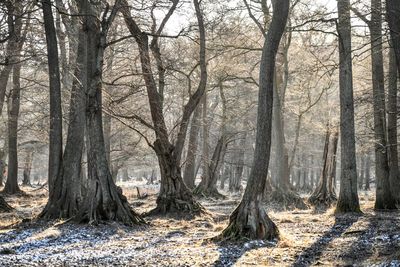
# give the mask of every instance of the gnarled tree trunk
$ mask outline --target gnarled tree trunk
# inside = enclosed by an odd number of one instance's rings
[[[88,142],[88,187],[75,220],[81,222],[85,222],[96,223],[102,220],[112,220],[121,222],[128,225],[139,224],[145,223],[143,219],[131,209],[126,198],[122,193],[121,188],[117,187],[113,181],[106,155],[102,117],[102,76],[104,52],[107,34],[119,7],[118,0],[108,15],[108,7],[100,18],[100,6],[92,4],[89,0],[84,0],[79,3],[81,12],[88,15],[83,18],[83,29],[85,29],[87,50],[86,70],[86,74],[88,78],[86,92],[86,126]]]
[[[13,209],[5,200],[1,195],[0,197],[0,213],[7,212],[9,212],[13,210]]]

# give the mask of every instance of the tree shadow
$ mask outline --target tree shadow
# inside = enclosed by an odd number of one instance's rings
[[[346,265],[365,264],[367,260],[376,257],[376,260],[383,261],[385,257],[387,258],[395,254],[400,251],[400,218],[398,218],[398,212],[387,212],[376,212],[372,215],[367,217],[368,224],[365,228],[347,232],[348,235],[357,235],[356,240],[351,245],[349,249],[346,249],[344,253],[341,253],[339,257],[344,261]]]
[[[126,226],[116,223],[110,223],[93,226],[73,223],[61,223],[53,221],[35,220],[27,222],[23,222],[10,226],[9,231],[6,231],[0,234],[0,255],[15,254],[20,254],[41,249],[48,247],[63,246],[61,247],[72,245],[78,242],[85,242],[89,244],[94,244],[107,241],[117,234],[124,226],[131,232],[139,229]]]
[[[243,242],[239,243],[239,242],[234,243],[226,242],[220,242],[218,248],[219,254],[219,258],[210,266],[219,267],[227,267],[235,265],[238,260],[247,252],[256,249],[266,247],[272,247],[276,246],[276,242],[259,240],[252,240],[254,241]]]
[[[357,213],[353,213],[355,214],[336,215],[334,224],[329,231],[325,232],[322,236],[309,247],[304,250],[299,254],[295,256],[296,260],[292,266],[298,267],[303,266],[310,266],[319,259],[323,252],[330,243],[336,238],[340,236],[357,221],[362,214]]]

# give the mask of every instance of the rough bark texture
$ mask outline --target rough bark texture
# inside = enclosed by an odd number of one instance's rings
[[[85,116],[85,86],[86,73],[85,69],[86,57],[85,46],[86,48],[85,37],[82,29],[78,34],[79,41],[78,42],[77,59],[72,86],[70,102],[69,119],[69,124],[61,169],[58,174],[54,182],[54,189],[50,192],[48,202],[39,217],[48,219],[71,218],[77,214],[82,195],[82,158],[84,142]]]
[[[322,161],[323,163],[323,168],[318,185],[308,200],[312,204],[316,206],[321,205],[329,206],[337,200],[336,194],[334,190],[333,184],[335,172],[336,164],[335,165],[338,140],[338,135],[339,135],[337,131],[331,136],[330,130],[328,128],[326,135],[323,157]]]
[[[286,24],[289,11],[289,0],[283,0],[281,1],[273,1],[273,15],[269,30],[265,38],[260,66],[257,122],[256,143],[253,163],[247,186],[240,204],[232,214],[230,218],[228,227],[222,232],[221,237],[227,239],[249,238],[250,239],[272,239],[278,237],[278,232],[277,228],[266,213],[262,205],[270,156],[271,144],[273,94],[274,79],[276,56],[281,38],[285,29]]]
[[[385,99],[384,76],[382,46],[382,4],[381,0],[371,0],[371,19],[369,23],[371,38],[372,77],[373,89],[374,124],[375,142],[375,158],[376,194],[375,209],[396,209],[395,201],[391,193],[389,175],[389,167],[386,137],[386,118]]]
[[[49,74],[50,90],[50,119],[49,142],[49,161],[48,176],[49,194],[53,189],[54,182],[60,170],[62,162],[62,121],[61,98],[61,92],[60,73],[58,53],[57,36],[54,24],[54,20],[50,0],[43,0],[42,3],[43,15],[47,46],[47,53]]]
[[[101,20],[99,6],[92,4],[89,0],[80,1],[81,12],[89,15],[83,18],[83,28],[86,35],[87,54],[86,65],[87,68],[86,73],[88,78],[86,92],[86,126],[88,142],[88,187],[75,220],[81,222],[97,223],[100,221],[112,220],[121,222],[128,225],[140,224],[145,223],[143,219],[131,209],[126,198],[122,193],[121,188],[117,187],[113,181],[106,156],[102,118],[102,75],[104,52],[108,30],[117,12],[118,5],[118,1],[108,14],[108,7],[103,13]]]
[[[389,56],[389,68],[388,101],[387,105],[388,113],[388,126],[387,130],[388,136],[389,168],[389,176],[391,192],[393,197],[396,198],[396,202],[400,205],[400,176],[398,162],[397,134],[397,116],[398,112],[397,105],[397,92],[398,88],[397,83],[397,69],[395,57],[393,49],[390,49]]]
[[[338,0],[338,13],[339,19],[338,23],[339,47],[339,70],[340,104],[340,124],[341,146],[341,171],[340,190],[339,197],[336,208],[336,212],[360,212],[360,208],[357,191],[357,175],[355,149],[354,107],[353,94],[352,68],[351,43],[350,0]]]
[[[183,174],[183,179],[187,187],[191,189],[195,188],[195,165],[196,155],[198,144],[198,140],[200,125],[199,126],[201,111],[201,106],[198,106],[194,112],[192,117],[189,138],[187,153],[186,157],[185,166]]]
[[[7,212],[11,212],[13,209],[5,200],[1,195],[0,198],[0,213]]]
[[[394,53],[396,58],[398,73],[400,73],[400,2],[397,0],[386,0],[386,13],[387,19],[389,26],[391,38],[391,43],[394,50]]]

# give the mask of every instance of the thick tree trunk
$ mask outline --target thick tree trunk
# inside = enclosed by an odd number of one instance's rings
[[[386,0],[386,13],[387,19],[389,26],[391,38],[391,43],[394,50],[394,52],[396,59],[398,72],[400,75],[400,2],[397,0]]]
[[[83,31],[79,31],[79,41],[77,53],[78,57],[76,64],[72,86],[70,102],[69,119],[69,124],[66,142],[63,157],[61,169],[54,182],[54,189],[50,192],[48,202],[44,209],[38,217],[49,219],[70,218],[76,215],[80,204],[82,200],[82,163],[82,159],[84,143],[85,115],[85,88],[86,70],[85,72],[86,48],[85,37]]]
[[[336,163],[336,158],[338,139],[338,133],[337,131],[331,136],[329,128],[326,135],[323,157],[322,161],[323,163],[323,168],[318,185],[317,187],[308,200],[312,204],[317,206],[322,205],[330,206],[333,202],[337,200],[336,194],[334,190],[333,184],[335,173]]]
[[[86,127],[88,142],[88,188],[77,215],[74,220],[81,222],[85,222],[96,223],[103,220],[112,220],[121,222],[128,225],[139,224],[144,223],[143,219],[131,209],[126,197],[122,193],[122,189],[116,186],[112,179],[110,170],[106,155],[103,129],[102,114],[102,75],[104,52],[107,34],[113,20],[117,12],[118,3],[114,6],[109,14],[103,14],[102,20],[100,20],[100,11],[97,6],[86,0],[80,2],[81,7],[80,11],[88,15],[83,18],[83,28],[86,35],[87,55],[86,65],[87,69],[86,73],[88,78],[86,92]]]
[[[272,117],[273,99],[273,91],[276,56],[281,38],[285,29],[289,10],[289,0],[283,0],[281,1],[273,1],[273,15],[269,30],[266,36],[264,44],[260,68],[260,80],[258,104],[257,123],[256,142],[253,165],[246,189],[241,202],[230,217],[229,224],[227,228],[222,232],[222,237],[226,239],[248,238],[253,239],[275,239],[278,235],[278,229],[266,213],[262,205],[270,156],[271,144]]]
[[[398,72],[396,66],[396,61],[393,48],[391,48],[389,54],[389,68],[388,101],[387,105],[388,113],[388,126],[387,130],[388,134],[389,168],[389,174],[390,186],[392,194],[398,204],[400,204],[400,176],[398,162],[397,134],[397,116],[398,112],[397,105],[397,89],[398,91],[397,80]]]
[[[371,19],[369,23],[371,46],[372,70],[373,98],[374,119],[375,147],[375,158],[376,194],[375,209],[396,209],[395,201],[391,193],[389,175],[389,167],[386,137],[386,118],[385,99],[384,76],[382,45],[382,4],[381,0],[371,0]]]
[[[198,106],[194,112],[192,118],[190,131],[189,136],[189,140],[186,158],[184,171],[183,175],[183,179],[187,187],[191,189],[195,188],[195,165],[196,155],[198,144],[198,140],[200,125],[199,126],[201,111],[201,106]]]
[[[351,39],[350,0],[338,0],[338,13],[339,19],[338,23],[339,47],[339,76],[340,98],[340,109],[341,159],[340,192],[336,208],[336,212],[360,212],[360,208],[357,191],[357,175],[355,151],[355,138],[354,115],[353,87],[352,74]]]
[[[148,214],[153,214],[162,213],[160,214],[179,212],[198,213],[202,211],[203,207],[194,199],[193,195],[185,185],[181,176],[181,170],[173,153],[174,146],[165,147],[158,140],[153,144],[158,158],[161,175],[161,183],[160,192],[157,199],[157,207]]]

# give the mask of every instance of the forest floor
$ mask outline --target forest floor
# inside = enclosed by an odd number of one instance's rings
[[[227,224],[229,215],[241,199],[237,194],[222,201],[202,201],[203,205],[210,211],[210,215],[188,220],[154,217],[146,218],[149,223],[148,227],[128,227],[115,223],[104,224],[97,226],[80,225],[60,222],[46,222],[31,220],[43,209],[48,196],[44,189],[39,190],[25,187],[26,196],[6,197],[7,201],[17,210],[13,212],[0,214],[0,266],[234,266],[308,266],[312,265],[327,266],[400,266],[400,212],[373,212],[373,192],[360,192],[360,201],[364,214],[358,215],[333,216],[333,209],[322,211],[308,210],[275,211],[269,206],[269,215],[279,228],[281,237],[278,242],[251,241],[238,244],[224,244],[211,242],[207,240],[219,234]],[[142,193],[147,190],[148,198],[139,200],[136,196],[136,189],[128,186],[123,186],[125,193],[135,210],[143,213],[155,206],[155,186],[141,190]]]

